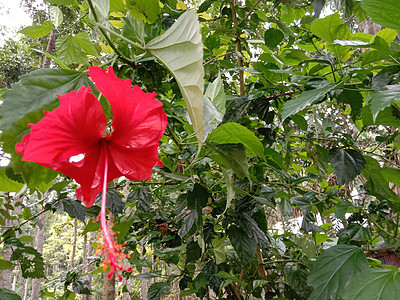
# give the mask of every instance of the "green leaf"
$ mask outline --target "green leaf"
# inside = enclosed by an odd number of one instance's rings
[[[361,3],[362,8],[364,9],[367,14],[371,17],[373,22],[377,23],[389,28],[395,29],[396,31],[400,31],[400,20],[398,17],[400,14],[400,2],[396,0],[363,0]]]
[[[80,47],[89,55],[95,56],[99,56],[99,54],[94,45],[91,41],[90,42],[89,35],[85,32],[80,32],[74,36],[75,40],[79,43]]]
[[[271,28],[264,32],[264,40],[266,45],[272,50],[276,48],[279,43],[283,41],[284,37],[284,35],[279,29]]]
[[[255,240],[251,237],[242,229],[234,225],[233,225],[228,228],[227,233],[228,237],[232,244],[240,259],[247,262],[251,261],[254,257],[256,253],[257,244]]]
[[[21,80],[9,90],[2,94],[4,101],[1,106],[0,111],[0,129],[4,132],[15,128],[14,123],[19,121],[29,113],[31,117],[25,123],[25,127],[28,123],[39,121],[43,116],[43,109],[50,110],[55,108],[58,101],[57,95],[61,95],[73,90],[77,90],[83,85],[87,86],[92,85],[85,73],[70,70],[54,69],[40,69],[21,76]],[[39,113],[34,118],[31,113]]]
[[[44,25],[36,25],[28,26],[19,31],[21,32],[20,33],[32,38],[39,38],[48,35],[53,29],[53,27],[51,21],[46,21],[42,24]]]
[[[83,50],[78,39],[71,35],[66,35],[57,38],[56,43],[56,51],[58,59],[67,65],[76,64],[88,64],[88,61],[86,55]],[[82,39],[79,41],[83,42]]]
[[[237,123],[225,123],[214,130],[208,137],[207,141],[217,144],[235,144],[240,143],[244,145],[246,149],[248,156],[252,156],[256,155],[264,159],[264,153],[263,146],[260,140],[250,130],[243,126]]]
[[[188,192],[187,199],[187,208],[189,209],[197,212],[198,216],[202,216],[202,209],[207,205],[209,194],[207,190],[201,185],[197,183],[194,186],[193,190]]]
[[[108,18],[110,9],[110,0],[92,0],[93,7],[97,18],[97,21],[94,17],[92,10],[90,8],[90,12],[89,17],[94,21],[102,22],[106,19]]]
[[[196,12],[189,10],[182,14],[179,18],[166,32],[152,40],[146,45],[146,49],[166,66],[175,78],[179,86],[189,114],[199,144],[201,145],[203,141],[204,130],[203,115],[203,97],[204,83],[203,52],[202,37],[200,33],[200,26]]]
[[[63,14],[60,8],[56,6],[50,6],[50,17],[52,22],[56,28],[60,26],[62,24],[63,20]]]
[[[372,95],[370,102],[370,107],[373,117],[373,121],[375,122],[378,115],[382,110],[390,106],[393,100],[394,101],[400,101],[400,85],[387,85],[384,90],[374,92]]]
[[[142,45],[145,43],[145,24],[146,23],[141,20],[137,20],[132,17],[128,12],[125,18],[122,19],[124,25],[122,33],[123,36],[129,39]]]
[[[0,260],[0,270],[4,270],[9,269],[13,267],[13,264],[9,261],[1,259]]]
[[[226,260],[226,251],[224,247],[223,239],[217,237],[212,240],[213,251],[215,256],[216,262],[217,265],[225,262]]]
[[[220,74],[213,82],[209,84],[205,92],[203,100],[204,110],[203,114],[204,130],[204,139],[221,123],[225,114],[226,110],[226,97],[222,80]]]
[[[371,239],[371,234],[368,228],[366,228],[361,225],[357,223],[350,223],[347,227],[341,230],[337,233],[338,238],[338,244],[349,244],[360,245],[364,243],[365,243]]]
[[[148,290],[148,300],[160,300],[160,297],[164,294],[169,293],[171,289],[171,286],[169,282],[155,282],[157,283],[153,283]]]
[[[382,173],[381,174],[382,169],[377,161],[371,157],[365,155],[366,163],[364,170],[363,168],[362,175],[368,180],[364,185],[368,193],[376,197],[381,200],[386,199],[393,201],[400,201],[399,196],[395,193],[393,191],[389,186],[389,182],[385,178]]]
[[[159,1],[157,0],[132,0],[134,1],[129,1],[129,6],[130,12],[135,19],[140,20],[144,20],[150,23],[154,23],[158,18],[161,11]]]
[[[122,199],[122,195],[117,191],[113,189],[107,189],[107,193],[106,200],[107,206],[106,204],[107,209],[111,211],[114,215],[117,215],[122,212],[125,207],[125,203]],[[100,205],[101,203],[102,192],[100,192],[97,196],[95,202],[95,204]]]
[[[376,268],[378,269],[370,269],[354,276],[347,287],[344,297],[345,300],[388,300],[386,299],[396,300],[400,300],[400,274],[398,270],[384,269]]]
[[[192,211],[184,217],[182,226],[179,231],[179,236],[182,237],[186,236],[191,230],[196,221],[199,219],[198,215],[196,211]]]
[[[282,116],[283,120],[295,114],[309,106],[318,102],[322,100],[326,95],[326,94],[338,86],[334,83],[327,83],[326,85],[320,88],[307,91],[300,94],[296,99],[288,101],[284,104],[282,111]]]
[[[44,271],[44,264],[42,256],[37,250],[32,247],[19,247],[12,252],[11,259],[13,261],[17,259],[21,268],[22,276],[24,278],[45,278]]]
[[[213,152],[209,154],[209,157],[220,164],[222,166],[228,169],[232,169],[235,174],[240,178],[249,177],[249,168],[247,156],[245,147],[241,144],[221,144],[223,145],[210,146]]]
[[[344,201],[339,201],[336,205],[335,214],[336,218],[337,218],[341,220],[345,220],[345,216],[349,209],[349,208],[353,207],[353,205],[350,201],[342,200]]]
[[[368,269],[368,263],[364,253],[359,247],[348,245],[337,245],[328,249],[319,256],[313,265],[307,280],[308,285],[312,286],[314,289],[308,300],[336,299],[343,296],[349,282],[355,274]]]
[[[73,199],[67,198],[64,198],[60,199],[56,199],[52,205],[52,209],[56,211],[62,211],[68,213],[72,218],[76,218],[82,221],[83,222],[85,222],[86,208],[81,202]]]
[[[23,183],[18,182],[11,179],[7,176],[5,167],[1,167],[0,170],[0,190],[3,192],[19,192],[23,186]]]
[[[381,171],[381,173],[385,179],[389,182],[396,184],[396,185],[400,186],[400,169],[394,168],[382,168]]]
[[[0,289],[0,300],[21,300],[21,297],[19,295],[12,291],[7,289],[1,288]]]
[[[136,198],[137,200],[137,206],[144,211],[147,212],[151,209],[150,208],[152,201],[152,196],[148,187],[147,186],[143,186],[143,187],[136,189],[135,189],[128,195],[127,200],[129,202],[133,202]]]
[[[18,238],[21,241],[19,242],[25,243],[29,243],[33,242],[34,239],[33,236],[31,236],[25,235],[27,236],[22,236]]]
[[[366,161],[362,154],[356,151],[351,149],[346,149],[334,148],[329,150],[329,160],[339,181],[339,186],[347,183],[354,179],[356,176],[360,174],[363,169],[365,165]]]

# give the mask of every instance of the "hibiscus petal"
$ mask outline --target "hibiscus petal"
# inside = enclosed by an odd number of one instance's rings
[[[167,124],[167,117],[164,111],[161,107],[163,103],[155,99],[156,93],[145,93],[137,86],[131,87],[131,80],[122,80],[115,75],[111,66],[106,74],[106,71],[96,67],[91,67],[89,71],[89,75],[92,79],[101,93],[106,97],[112,107],[113,119],[112,126],[114,130],[112,134],[112,141],[124,147],[138,149],[158,145],[160,139],[163,135]]]
[[[152,167],[157,164],[161,163],[157,157],[158,152],[157,145],[143,149],[127,149],[123,148],[118,145],[113,143],[109,147],[112,158],[117,168],[121,170],[124,176],[131,180],[150,180],[152,173]]]

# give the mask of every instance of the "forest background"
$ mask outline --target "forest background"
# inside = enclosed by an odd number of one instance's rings
[[[33,25],[22,28],[18,39],[8,38],[0,49],[0,123],[2,151],[0,174],[0,299],[220,299],[400,299],[399,248],[400,176],[399,164],[400,88],[399,82],[400,64],[400,3],[396,0],[274,0],[207,0],[203,1],[153,0],[48,0],[39,6],[33,1],[20,1],[32,19]],[[152,181],[115,180],[108,186],[107,205],[117,238],[131,257],[124,262],[133,272],[122,272],[123,280],[108,279],[100,265],[102,257],[96,256],[99,206],[86,207],[75,198],[76,182],[65,176],[31,162],[23,162],[14,147],[28,131],[27,123],[36,123],[59,104],[57,96],[90,85],[96,91],[86,73],[90,65],[113,68],[119,78],[129,78],[147,92],[156,92],[168,117],[168,126],[159,146],[159,157],[165,166],[154,168]],[[100,102],[108,118],[112,113],[104,96]]]

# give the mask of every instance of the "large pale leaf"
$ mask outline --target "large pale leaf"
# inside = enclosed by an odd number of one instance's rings
[[[331,164],[338,179],[340,185],[345,184],[352,180],[358,175],[360,174],[364,167],[366,162],[362,154],[354,150],[350,149],[333,148],[329,152],[329,160]]]
[[[362,7],[371,18],[373,22],[380,24],[386,27],[394,29],[400,32],[400,17],[399,19],[400,11],[400,2],[397,0],[363,0],[361,3]]]
[[[315,103],[321,101],[325,97],[327,93],[334,89],[338,85],[333,83],[327,83],[326,85],[320,88],[306,91],[301,94],[295,99],[289,101],[284,104],[282,111],[282,116],[283,120],[293,115],[307,107]]]
[[[243,144],[246,148],[248,156],[252,156],[256,155],[264,159],[264,148],[261,142],[254,134],[254,133],[245,127],[237,123],[225,123],[214,130],[208,137],[207,141],[217,144],[235,144],[239,143]]]
[[[164,64],[168,68],[175,78],[179,86],[198,140],[200,145],[203,140],[204,129],[203,116],[203,96],[204,84],[203,53],[202,37],[200,33],[200,25],[196,14],[193,10],[188,10],[164,33],[152,40],[146,45],[146,49]]]
[[[361,273],[360,273],[353,277],[348,286],[344,298],[346,300],[400,300],[400,274],[398,270],[386,269],[370,269]]]
[[[387,85],[384,90],[378,91],[373,93],[373,94],[370,101],[370,106],[373,117],[373,121],[375,122],[378,115],[381,111],[387,107],[389,107],[393,101],[400,101],[400,85]]]
[[[52,22],[56,28],[60,26],[62,24],[63,20],[63,14],[60,8],[56,6],[50,6],[50,17]]]
[[[204,123],[204,133],[203,142],[207,137],[222,121],[226,111],[226,96],[224,90],[223,84],[220,74],[213,82],[209,84],[205,92],[203,99],[204,111],[203,119]]]
[[[308,285],[312,286],[314,289],[308,300],[325,300],[336,299],[343,296],[349,282],[353,276],[361,271],[368,269],[368,263],[364,253],[360,248],[352,245],[337,245],[328,249],[318,257],[312,268],[307,280]]]

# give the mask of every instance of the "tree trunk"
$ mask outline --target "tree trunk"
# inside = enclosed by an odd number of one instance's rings
[[[75,217],[74,222],[74,238],[72,251],[71,260],[71,268],[73,268],[75,267],[75,263],[74,262],[76,250],[77,236],[77,220]]]
[[[103,293],[103,299],[101,300],[114,300],[115,298],[115,274],[113,274],[111,278],[108,278],[107,273],[104,273]],[[108,226],[113,226],[110,224],[114,224],[115,220],[115,216],[114,215],[110,213],[108,216],[109,216],[109,218],[107,222]]]
[[[93,266],[91,262],[90,263],[88,259],[86,259],[85,262],[87,265],[87,269],[86,269],[89,274],[88,275],[88,283],[89,281],[88,287],[91,291],[92,287],[92,282],[93,274],[91,273],[93,270]],[[90,232],[89,239],[89,244],[87,254],[88,257],[92,256],[93,250],[93,249],[91,246],[93,243],[95,239],[95,232]],[[83,300],[92,300],[92,295],[84,295],[84,296]]]
[[[37,251],[41,254],[43,253],[43,247],[45,239],[45,229],[46,213],[41,213],[38,218],[41,223],[41,228],[39,227],[36,233],[35,238],[35,247]],[[42,278],[34,278],[32,282],[32,294],[31,299],[39,299],[39,293],[40,291]]]
[[[55,43],[57,31],[53,24],[53,29],[51,32],[48,44],[46,50],[47,53],[52,54],[55,48]],[[48,68],[50,67],[51,59],[48,57],[46,55],[41,66],[41,68]]]
[[[24,292],[23,299],[24,300],[28,300],[29,284],[29,279],[31,278],[27,278],[25,282]],[[33,297],[32,299],[34,299]]]

